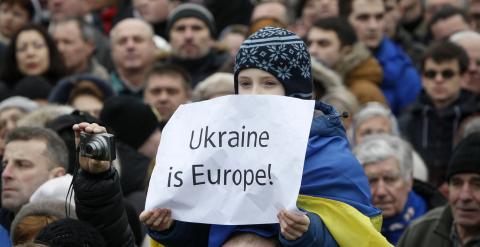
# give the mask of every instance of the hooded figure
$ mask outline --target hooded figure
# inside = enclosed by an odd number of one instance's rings
[[[253,244],[252,236],[259,238],[270,240],[270,245],[262,244],[262,246],[390,246],[380,233],[381,217],[380,211],[372,206],[368,181],[360,165],[349,149],[349,144],[338,113],[333,107],[321,102],[317,102],[310,132],[300,190],[297,205],[306,215],[299,216],[302,230],[295,233],[290,232],[292,223],[286,223],[285,217],[289,218],[290,212],[282,211],[277,215],[281,224],[247,225],[237,226],[197,224],[177,221],[164,231],[154,231],[151,224],[146,224],[150,227],[149,233],[152,238],[167,246],[203,246],[214,247],[232,244],[241,236],[245,236],[243,244]],[[305,43],[295,34],[282,28],[266,27],[253,34],[242,44],[236,57],[234,74],[235,90],[237,94],[274,94],[305,99],[312,99],[312,79],[310,57]]]

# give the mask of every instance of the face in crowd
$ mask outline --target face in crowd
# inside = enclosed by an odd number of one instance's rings
[[[33,139],[31,140],[17,140],[9,142],[6,146],[2,162],[3,171],[2,174],[2,207],[7,209],[13,212],[17,212],[24,204],[28,203],[30,197],[39,186],[48,180],[56,176],[60,173],[64,174],[63,168],[55,167],[53,162],[46,153],[47,151],[46,141]]]
[[[391,127],[390,119],[384,116],[374,116],[360,124],[355,131],[355,135],[354,139],[356,143],[356,144],[361,143],[363,142],[364,138],[370,135],[375,134],[390,133],[392,132]]]
[[[281,83],[276,77],[269,73],[259,69],[253,68],[241,70],[238,75],[238,94],[242,94],[247,95],[249,94],[254,95],[285,95],[285,89]]]
[[[186,83],[180,75],[172,73],[167,73],[165,74],[152,74],[147,79],[146,87],[144,91],[144,101],[155,108],[161,117],[161,121],[165,121],[169,119],[180,105],[186,103],[191,99],[191,91],[186,87]]]
[[[449,203],[452,209],[452,212],[456,225],[466,229],[477,227],[480,225],[480,174],[474,173],[459,173],[452,176],[449,181],[449,195],[448,197]]]
[[[455,59],[443,61],[439,63],[436,62],[432,59],[426,59],[424,69],[422,76],[422,84],[427,94],[437,108],[441,108],[447,106],[455,100],[457,99],[460,93],[460,89],[461,83],[464,77],[460,72],[460,68],[457,60]]]
[[[2,2],[0,5],[0,33],[7,38],[11,38],[20,28],[29,22],[30,18],[28,11],[18,4],[13,4]]]
[[[342,51],[341,42],[335,31],[331,30],[326,30],[316,27],[312,27],[309,31],[307,35],[307,43],[309,50],[311,56],[315,58],[315,59],[324,63],[329,67],[332,68],[336,65],[341,56]]]
[[[86,70],[88,66],[90,59],[93,54],[94,50],[94,44],[88,41],[83,37],[82,32],[79,25],[76,21],[73,20],[65,22],[62,22],[56,25],[55,26],[51,33],[56,45],[64,60],[66,66],[69,71],[76,72],[80,72]]]
[[[172,47],[172,52],[177,58],[189,60],[201,58],[207,55],[213,45],[214,41],[211,36],[210,31],[206,23],[201,20],[197,18],[191,17],[183,18],[178,20],[173,24],[169,34],[171,47]]]
[[[385,28],[385,6],[383,0],[354,0],[352,3],[352,11],[348,19],[351,24],[354,28],[356,32],[358,39],[367,45],[368,48],[374,49],[378,47],[384,36]]]
[[[368,178],[371,190],[374,206],[382,210],[382,215],[386,218],[390,218],[402,212],[412,186],[411,181],[406,180],[400,170],[400,166],[399,161],[395,158],[390,156],[390,158],[366,165],[363,167]]]
[[[26,76],[34,76],[41,75],[47,71],[50,65],[49,51],[46,40],[43,37],[38,31],[34,30],[25,30],[20,33],[16,41],[16,49],[15,54],[18,68],[21,73]]]
[[[129,18],[118,23],[111,32],[112,56],[116,69],[121,73],[132,73],[146,69],[153,63],[155,46],[153,42],[153,32],[147,23],[141,20]]]

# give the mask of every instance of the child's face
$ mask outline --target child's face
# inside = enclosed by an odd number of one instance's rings
[[[271,74],[262,70],[253,68],[241,70],[238,76],[238,94],[244,94],[267,95],[278,95],[285,96],[285,90],[283,86],[279,80]]]

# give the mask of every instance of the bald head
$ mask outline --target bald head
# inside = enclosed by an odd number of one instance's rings
[[[121,33],[130,31],[140,33],[150,37],[153,38],[154,34],[154,31],[151,25],[147,22],[141,19],[135,18],[126,18],[116,24],[112,29],[110,33],[110,37],[112,41],[120,35]]]
[[[468,72],[466,78],[462,83],[462,88],[463,88],[477,94],[480,94],[480,33],[473,31],[463,31],[455,34],[450,37],[450,41],[455,43],[463,48],[466,52],[469,58],[469,63]]]
[[[134,73],[148,69],[152,64],[154,60],[155,51],[155,46],[153,40],[154,33],[150,24],[143,20],[131,18],[128,18],[121,21],[112,29],[110,34],[112,50],[112,58],[117,70],[121,74],[125,74],[125,72]]]

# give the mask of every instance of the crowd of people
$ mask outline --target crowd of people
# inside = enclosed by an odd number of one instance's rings
[[[0,0],[0,157],[2,161],[0,224],[0,246],[363,246],[478,246],[480,242],[480,0],[256,0],[203,1],[173,0]],[[176,221],[171,217],[173,209],[161,208],[144,211],[147,190],[163,128],[180,105],[232,94],[272,94],[316,101],[297,206],[306,214],[279,211],[277,224],[238,226],[211,225]],[[114,133],[116,160],[101,161],[80,156],[78,145],[80,132],[92,134]]]

